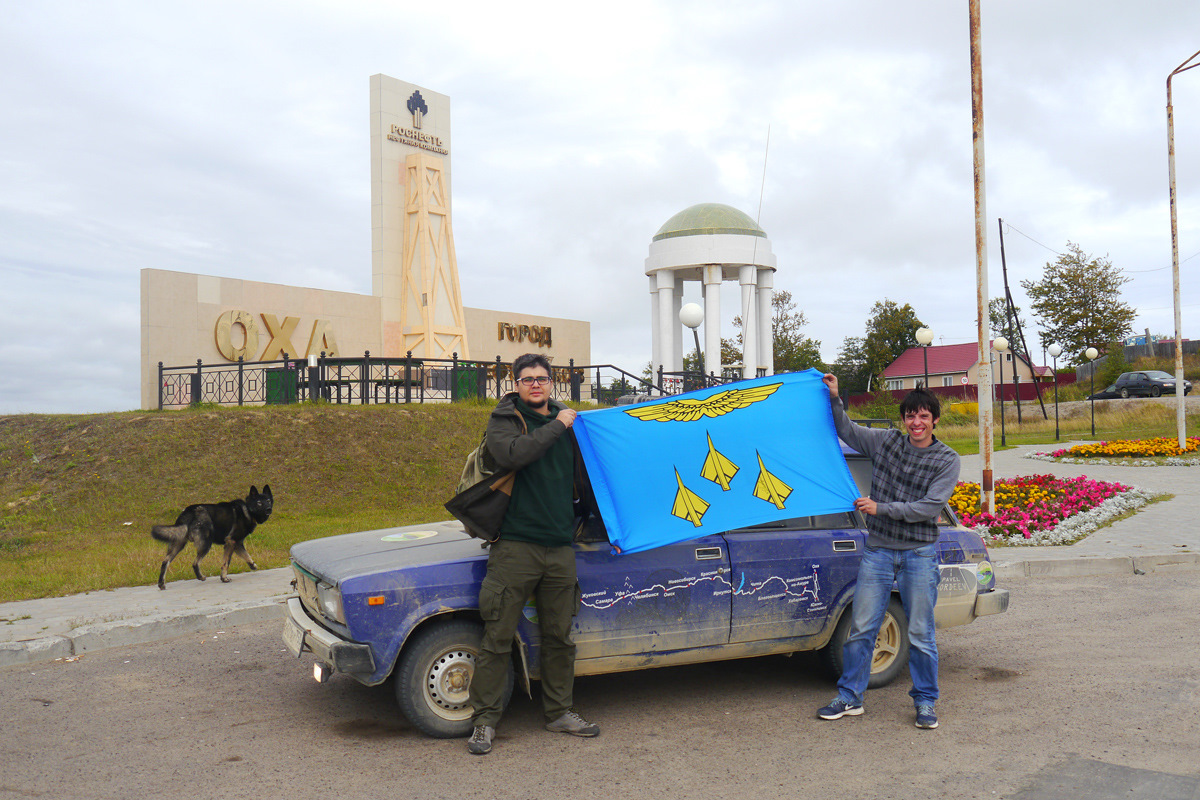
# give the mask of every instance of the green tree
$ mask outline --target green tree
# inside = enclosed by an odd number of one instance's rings
[[[1020,317],[1021,308],[1014,304],[1011,319],[1007,312],[1005,298],[992,298],[989,302],[988,308],[990,332],[993,338],[1003,336],[1009,343],[1010,348],[1015,352],[1024,354],[1020,332],[1027,329],[1027,322]]]
[[[1121,300],[1121,286],[1129,281],[1106,257],[1095,258],[1083,252],[1076,244],[1069,242],[1056,261],[1046,263],[1042,279],[1038,281],[1027,280],[1021,282],[1031,301],[1031,309],[1041,324],[1040,340],[1044,347],[1056,342],[1063,350],[1064,359],[1068,365],[1077,365],[1087,360],[1083,353],[1090,346],[1104,351],[1109,343],[1123,340],[1131,331],[1136,311]]]
[[[869,373],[867,367],[864,342],[863,337],[846,337],[843,342],[838,354],[836,362],[830,366],[830,371],[838,378],[840,390],[848,394],[868,392]]]
[[[916,331],[924,326],[908,303],[901,306],[890,300],[886,299],[873,305],[864,340],[864,353],[868,374],[873,376],[873,384],[880,381],[884,369],[909,348],[918,346],[915,336]]]
[[[873,304],[864,337],[847,337],[843,342],[837,362],[831,370],[839,379],[839,385],[847,387],[849,392],[871,391],[879,388],[883,371],[897,358],[909,348],[918,346],[915,336],[916,331],[924,326],[909,304],[900,305],[886,298]]]
[[[1101,389],[1115,382],[1122,373],[1131,371],[1130,366],[1125,356],[1124,344],[1120,342],[1109,342],[1106,350],[1107,354],[1096,376],[1097,389]]]
[[[772,299],[773,368],[776,373],[800,371],[812,367],[823,371],[827,369],[821,358],[820,341],[805,336],[801,330],[808,324],[803,312],[797,309],[791,293],[785,290],[774,292]],[[739,363],[742,359],[742,321],[740,315],[734,318],[733,323],[739,332],[734,340],[722,340],[723,363]],[[733,360],[725,361],[727,345]]]

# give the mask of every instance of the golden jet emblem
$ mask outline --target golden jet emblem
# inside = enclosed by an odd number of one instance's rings
[[[794,489],[766,469],[759,454],[758,459],[760,471],[753,495],[765,501],[773,503],[777,509],[783,509],[785,502]]]
[[[684,485],[677,469],[675,471],[678,487],[672,511],[672,515],[691,522],[698,528],[702,525],[702,517],[709,507],[708,503]]]
[[[716,450],[712,442],[711,434],[708,434],[708,445],[709,451],[702,469],[701,477],[718,484],[725,492],[730,489],[729,483],[739,470],[738,466],[720,452]]]

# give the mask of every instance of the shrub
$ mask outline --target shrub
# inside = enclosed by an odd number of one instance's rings
[[[880,390],[869,395],[870,400],[853,408],[857,417],[871,419],[889,419],[896,423],[899,419],[899,402],[895,399],[890,391]]]

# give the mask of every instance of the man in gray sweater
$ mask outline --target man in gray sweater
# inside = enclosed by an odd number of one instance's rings
[[[855,508],[866,516],[868,535],[855,586],[851,631],[843,649],[843,672],[838,684],[838,697],[817,712],[820,719],[833,720],[863,714],[863,695],[868,683],[876,639],[891,596],[892,583],[896,583],[907,618],[910,643],[909,663],[917,728],[931,729],[939,726],[936,714],[938,660],[934,616],[940,572],[936,544],[939,534],[937,517],[955,489],[960,469],[960,457],[932,434],[941,413],[937,396],[919,388],[907,394],[899,406],[905,431],[866,428],[853,423],[846,415],[838,395],[838,380],[830,373],[822,378],[829,388],[833,415],[838,436],[848,445],[872,460],[873,468],[871,496],[855,500]]]

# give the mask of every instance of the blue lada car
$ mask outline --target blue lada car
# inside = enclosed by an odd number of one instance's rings
[[[581,598],[572,633],[577,646],[577,676],[819,649],[831,675],[840,674],[842,646],[848,633],[855,580],[866,531],[857,511],[809,517],[739,529],[633,554],[613,555],[601,520],[592,520],[575,542]],[[289,599],[282,638],[292,655],[314,654],[314,678],[323,682],[341,672],[368,686],[392,679],[400,709],[413,725],[434,738],[464,737],[472,731],[468,689],[482,632],[477,598],[488,553],[457,521],[356,533],[300,543],[291,549],[297,597]],[[939,628],[966,624],[978,617],[1007,611],[1009,592],[997,587],[986,547],[979,535],[961,527],[948,507],[939,519],[941,578],[935,616]],[[906,667],[909,647],[906,618],[897,594],[893,597],[876,644],[870,687],[887,685]],[[540,675],[537,613],[531,601],[519,627],[506,701],[517,681],[525,692]],[[846,459],[862,492],[870,491],[870,462],[849,450]]]

